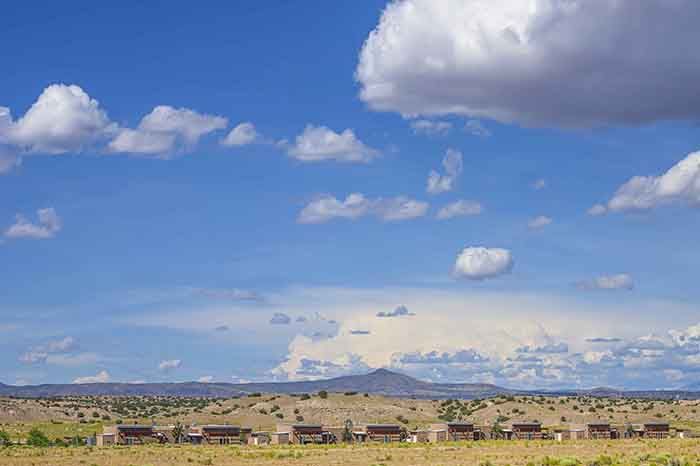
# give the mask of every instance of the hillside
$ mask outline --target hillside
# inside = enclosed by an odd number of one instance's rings
[[[12,386],[0,384],[0,396],[29,397],[33,398],[63,396],[168,396],[201,397],[226,397],[237,396],[255,392],[287,394],[298,393],[313,393],[323,390],[331,392],[356,392],[403,397],[434,398],[471,398],[484,397],[514,392],[494,385],[482,384],[436,384],[420,380],[384,369],[379,369],[368,374],[347,376],[315,381],[255,383],[238,384],[222,383],[200,383],[196,382],[131,384],[119,383],[84,384],[48,384],[32,386]]]

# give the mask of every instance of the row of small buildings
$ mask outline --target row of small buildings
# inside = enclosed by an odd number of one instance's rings
[[[502,428],[482,427],[466,422],[432,424],[428,429],[408,431],[403,426],[392,424],[368,424],[354,427],[349,431],[344,427],[329,427],[313,424],[278,424],[273,432],[257,432],[249,428],[230,425],[204,425],[178,429],[174,426],[136,425],[121,424],[112,426],[105,426],[103,433],[96,436],[96,446],[145,444],[149,443],[181,443],[226,445],[235,444],[261,445],[268,444],[282,445],[295,444],[329,444],[350,441],[355,443],[372,442],[387,443],[404,441],[417,443],[428,442],[433,443],[451,441],[499,439],[508,440],[530,440],[549,439],[558,440],[644,438],[663,439],[671,436],[670,424],[663,422],[649,422],[616,427],[604,422],[599,422],[570,426],[564,429],[545,430],[540,423],[534,422],[513,423]]]

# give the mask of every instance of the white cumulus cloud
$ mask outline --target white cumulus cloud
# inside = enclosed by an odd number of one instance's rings
[[[434,170],[430,171],[427,182],[427,192],[431,194],[438,194],[453,190],[455,187],[457,179],[463,169],[463,156],[460,151],[453,149],[448,149],[442,163],[445,172],[444,176]]]
[[[605,206],[599,204],[592,207],[588,212],[592,215],[599,215],[609,212],[642,211],[673,203],[686,203],[693,206],[700,206],[700,151],[690,154],[663,174],[656,176],[635,176],[621,186]]]
[[[404,115],[461,114],[529,125],[549,125],[557,127],[582,127],[615,124],[638,124],[660,120],[696,120],[700,115],[700,97],[696,85],[700,78],[700,49],[689,45],[699,40],[700,3],[694,0],[649,0],[641,7],[636,0],[396,0],[389,3],[361,50],[356,76],[361,86],[361,99],[377,110],[398,112]],[[668,70],[673,70],[672,83],[668,77]]]
[[[436,215],[436,218],[440,220],[446,220],[461,216],[470,216],[482,214],[483,209],[482,205],[478,202],[470,200],[458,200],[441,208]]]
[[[144,116],[136,129],[122,129],[116,137],[110,142],[108,147],[111,152],[147,155],[155,155],[161,158],[170,158],[178,148],[187,149],[192,147],[206,134],[225,128],[228,122],[226,118],[212,115],[202,114],[188,108],[176,108],[166,105],[161,105],[154,108],[148,115]]]
[[[347,129],[339,134],[324,126],[307,125],[302,133],[296,137],[295,144],[288,148],[289,155],[298,160],[306,162],[332,161],[354,163],[368,163],[380,155],[379,151],[368,146],[358,139],[353,130]]]
[[[459,278],[465,278],[471,280],[482,280],[496,277],[510,272],[514,265],[514,260],[512,254],[509,250],[500,248],[472,247],[467,247],[461,251],[456,260],[453,270],[454,275]]]
[[[225,146],[242,146],[254,143],[259,137],[259,135],[255,128],[254,124],[250,122],[243,122],[234,127],[224,139],[221,143]]]
[[[337,218],[342,218],[352,220],[369,215],[373,215],[384,221],[389,222],[407,220],[424,216],[428,212],[429,204],[422,201],[413,200],[403,196],[391,198],[384,198],[370,199],[359,193],[351,193],[343,201],[329,195],[322,196],[311,202],[303,208],[297,219],[298,223],[313,224],[324,223]]]
[[[53,208],[44,208],[37,211],[38,222],[34,223],[22,215],[18,213],[14,224],[7,228],[4,233],[4,237],[16,239],[22,238],[39,239],[48,239],[54,237],[56,233],[60,231],[62,227],[62,221]]]
[[[69,152],[79,152],[116,131],[116,125],[110,121],[106,113],[100,106],[98,101],[90,97],[81,87],[74,85],[55,84],[47,87],[30,108],[21,118],[13,122],[9,109],[0,106],[0,144],[4,140],[6,144],[14,145],[27,153],[62,154]]]

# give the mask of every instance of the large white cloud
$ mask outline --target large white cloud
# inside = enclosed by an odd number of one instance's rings
[[[589,209],[589,215],[599,215],[609,212],[638,211],[646,210],[673,203],[685,203],[695,206],[700,205],[700,151],[690,154],[663,174],[656,176],[635,176],[620,187],[606,205],[598,204]]]
[[[467,294],[421,288],[372,290],[307,289],[287,305],[293,307],[299,302],[314,301],[316,306],[331,310],[341,323],[336,335],[321,339],[299,335],[291,341],[287,358],[273,371],[277,376],[293,379],[310,379],[365,371],[369,368],[390,367],[427,379],[460,382],[492,382],[514,387],[587,387],[603,385],[638,387],[661,387],[678,386],[700,378],[696,358],[700,351],[700,326],[662,326],[654,316],[658,311],[687,322],[694,322],[692,306],[680,312],[676,305],[665,303],[638,302],[616,307],[616,312],[580,301],[555,296],[474,292]],[[409,319],[379,319],[375,317],[377,309],[389,308],[398,296],[416,313]],[[681,381],[667,377],[665,370],[685,370],[686,377]],[[617,338],[596,339],[599,334],[615,334]],[[359,339],[352,331],[359,327],[365,331]],[[657,335],[648,335],[649,329],[654,329]]]
[[[333,196],[325,195],[314,200],[304,207],[296,220],[300,223],[313,224],[324,223],[337,218],[341,218],[353,220],[368,215],[373,215],[384,221],[390,222],[408,220],[424,216],[427,212],[429,204],[422,201],[413,200],[403,196],[391,198],[382,198],[370,199],[359,193],[351,193],[344,200],[340,200]]]
[[[463,170],[463,156],[460,151],[453,149],[448,149],[445,156],[441,162],[446,174],[441,174],[434,170],[431,170],[428,177],[426,191],[431,194],[439,194],[444,192],[451,191],[455,188],[457,179]]]
[[[8,108],[0,107],[0,143],[12,144],[27,152],[49,154],[63,154],[69,152],[79,152],[114,133],[116,125],[110,121],[106,113],[100,106],[98,101],[90,97],[81,87],[74,85],[55,84],[47,87],[24,115],[18,121],[13,121]]]
[[[279,379],[302,379],[366,372],[371,368],[390,367],[425,379],[459,382],[492,382],[514,387],[560,387],[626,386],[631,388],[684,386],[700,380],[700,329],[696,304],[681,301],[655,300],[633,294],[620,301],[612,297],[603,305],[581,295],[513,292],[474,288],[469,290],[422,286],[394,288],[292,287],[274,292],[275,311],[297,316],[301,308],[308,315],[318,315],[305,324],[285,326],[283,330],[290,339],[285,359],[272,373]],[[159,311],[122,320],[133,325],[153,326],[209,336],[214,325],[227,324],[231,331],[217,337],[240,343],[279,344],[282,330],[240,304],[229,303],[222,307],[175,309],[168,305]],[[389,312],[401,303],[415,315],[393,318],[377,318],[377,312]],[[681,380],[669,380],[667,370],[682,370],[686,376]],[[330,332],[328,323],[332,320],[338,322]]]
[[[574,127],[616,124],[636,124],[669,119],[696,120],[700,115],[700,97],[696,84],[700,79],[700,49],[691,45],[699,41],[700,3],[694,0],[648,0],[642,5],[635,0],[396,0],[387,5],[375,30],[371,32],[361,51],[356,76],[361,85],[361,98],[376,110],[395,111],[407,115],[462,114],[524,124]]]
[[[453,270],[455,277],[473,280],[482,280],[496,277],[510,272],[514,265],[514,260],[512,254],[509,250],[500,248],[468,247],[461,251],[456,260]]]
[[[347,129],[340,133],[334,131],[324,126],[307,125],[302,133],[296,137],[295,144],[288,148],[289,155],[298,160],[305,162],[333,161],[353,163],[368,163],[380,155],[379,151],[368,146],[360,140],[351,129]]]
[[[6,229],[4,236],[8,238],[17,239],[21,238],[38,239],[47,239],[52,238],[62,229],[62,223],[61,219],[56,212],[54,208],[44,208],[37,211],[38,222],[34,223],[21,214],[17,214],[15,223]]]
[[[205,135],[217,130],[224,129],[229,121],[225,118],[220,116],[201,114],[193,110],[185,108],[175,108],[165,105],[161,105],[154,108],[148,115],[144,116],[136,129],[122,129],[119,133],[109,144],[109,150],[115,152],[148,155],[156,155],[162,158],[168,158],[172,156],[179,144],[185,149],[191,148]]]

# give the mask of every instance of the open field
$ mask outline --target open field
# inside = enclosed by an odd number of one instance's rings
[[[410,444],[347,446],[263,447],[232,447],[173,445],[152,445],[139,447],[73,448],[45,448],[11,447],[0,450],[0,466],[35,466],[40,465],[63,466],[83,465],[116,466],[242,465],[318,466],[323,465],[348,466],[401,466],[514,465],[695,465],[700,464],[700,440],[671,439],[663,441],[637,440],[603,441],[584,441],[557,443],[549,441],[496,441],[448,443],[436,445]]]

